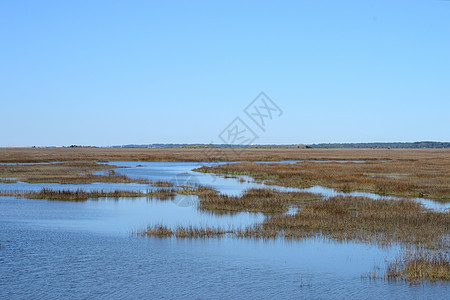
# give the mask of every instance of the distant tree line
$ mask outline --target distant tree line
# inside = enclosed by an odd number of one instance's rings
[[[252,145],[242,145],[220,144],[165,144],[161,143],[155,144],[132,144],[117,146],[111,146],[114,148],[189,148],[193,149],[198,148],[264,148],[268,149],[272,148],[291,149],[297,148],[298,149],[325,148],[367,148],[371,149],[382,148],[388,149],[409,148],[411,149],[416,148],[450,148],[450,142],[441,142],[424,141],[420,142],[398,142],[386,143],[382,142],[366,143],[326,143],[305,145],[303,144],[281,145],[270,144]],[[73,145],[69,147],[82,147],[84,146]]]
[[[420,148],[450,148],[450,142],[439,142],[423,141],[421,142],[404,142],[382,143],[330,143],[314,144],[306,146],[309,148],[373,148],[371,149],[378,148],[392,148],[390,149],[407,148],[413,149]]]

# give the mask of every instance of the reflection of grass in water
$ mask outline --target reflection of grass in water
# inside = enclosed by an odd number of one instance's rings
[[[62,201],[85,201],[89,199],[106,198],[136,197],[142,197],[155,198],[163,200],[174,198],[175,194],[173,189],[167,190],[169,189],[153,190],[154,191],[147,190],[146,192],[125,190],[106,191],[100,190],[91,191],[75,190],[55,190],[44,188],[39,191],[4,191],[0,192],[0,196],[10,196],[34,199],[59,200]]]

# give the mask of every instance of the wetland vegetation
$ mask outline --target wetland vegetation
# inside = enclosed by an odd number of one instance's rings
[[[0,148],[0,163],[19,163],[87,161],[95,162],[118,161],[152,161],[181,162],[234,161],[271,161],[294,160],[367,160],[371,161],[386,160],[449,160],[450,149],[288,149],[278,148],[218,149],[211,151],[207,148],[188,149],[184,148],[94,148]]]
[[[145,236],[163,238],[171,237],[182,238],[219,238],[229,233],[233,233],[233,230],[226,230],[220,227],[213,227],[191,226],[178,226],[177,225],[175,229],[159,224],[152,226],[148,226],[147,229],[137,232],[137,234],[141,236]]]
[[[80,189],[74,190],[57,190],[44,188],[39,191],[0,191],[0,196],[10,196],[20,198],[53,200],[66,201],[85,201],[89,199],[108,198],[129,198],[140,197],[155,198],[163,200],[170,199],[175,196],[175,190],[169,189],[148,190],[144,192],[140,191],[124,190],[105,191],[101,190],[85,191]]]
[[[118,183],[138,183],[154,186],[161,189],[136,190],[90,191],[43,188],[39,191],[1,191],[0,195],[25,198],[70,201],[85,201],[89,199],[139,197],[171,199],[185,195],[194,195],[198,197],[197,210],[218,215],[234,215],[241,212],[262,213],[265,220],[248,226],[222,226],[178,225],[173,227],[162,224],[152,225],[135,233],[141,236],[181,238],[221,238],[227,236],[239,239],[267,239],[300,240],[306,238],[321,238],[345,242],[361,242],[380,246],[401,245],[403,251],[401,255],[388,263],[383,275],[371,274],[371,278],[382,277],[390,281],[405,281],[415,283],[423,281],[450,280],[449,254],[450,244],[450,211],[438,212],[426,209],[421,204],[408,199],[398,200],[376,200],[365,197],[339,196],[324,198],[312,193],[279,191],[268,186],[273,185],[302,188],[319,185],[346,192],[358,191],[403,197],[423,197],[446,202],[450,201],[450,150],[381,150],[272,149],[240,149],[239,159],[232,149],[223,149],[222,156],[210,157],[209,160],[256,160],[267,161],[288,159],[305,161],[294,163],[266,163],[244,162],[201,167],[197,171],[224,175],[241,183],[246,181],[236,175],[248,175],[265,182],[268,188],[251,188],[238,195],[229,195],[221,193],[212,186],[197,184],[175,186],[172,182],[160,179],[132,178],[116,170],[123,167],[96,163],[101,160],[204,161],[202,149],[104,149],[67,149],[26,149],[12,153],[8,150],[0,149],[0,162],[41,162],[50,160],[65,161],[48,164],[0,164],[0,178],[5,184],[17,181],[32,183],[86,184],[95,182]],[[81,156],[85,157],[84,161],[77,161]],[[37,155],[26,156],[35,151]],[[329,160],[349,161],[344,163]]]
[[[300,162],[293,164],[263,164],[248,162],[236,163],[197,168],[195,171],[229,175],[246,175],[251,176],[258,180],[265,180],[267,184],[280,185],[290,187],[306,188],[317,185],[332,188],[345,192],[357,191],[374,193],[378,194],[413,198],[418,197],[431,199],[444,202],[450,202],[450,157],[443,157],[416,159],[401,159],[385,161],[357,162],[342,163],[338,162]]]
[[[253,212],[259,212],[269,214],[283,213],[287,211],[290,206],[300,207],[305,203],[322,199],[316,194],[300,192],[282,192],[272,189],[248,189],[240,196],[232,196],[215,193],[204,194],[199,196],[199,209],[217,212],[229,213],[242,211]]]
[[[413,283],[417,283],[425,281],[429,281],[434,282],[439,280],[442,281],[450,281],[450,255],[448,251],[429,251],[421,249],[415,249],[413,250],[407,250],[393,261],[388,264],[384,278],[390,281],[403,281]]]
[[[16,178],[8,182],[20,181],[30,183],[48,183],[71,184],[87,184],[96,182],[117,183],[133,183],[150,184],[151,182],[147,179],[140,178],[134,179],[128,177],[124,175],[117,174],[113,169],[121,167],[101,164],[94,162],[58,162],[60,163],[40,164],[0,164],[0,178]],[[104,175],[92,174],[97,171],[105,171]]]
[[[297,240],[307,238],[323,238],[336,240],[342,242],[355,241],[384,246],[399,244],[405,249],[404,255],[389,263],[382,277],[388,280],[402,280],[414,283],[421,281],[450,280],[450,262],[449,258],[450,240],[450,212],[437,212],[426,209],[419,203],[409,200],[376,200],[364,197],[339,196],[321,200],[316,194],[275,191],[270,189],[249,189],[241,196],[229,196],[211,192],[200,195],[198,208],[216,213],[234,213],[244,211],[261,212],[267,215],[262,223],[240,228],[178,226],[173,229],[160,224],[147,227],[136,234],[143,236],[186,238],[219,238],[226,235],[237,238]],[[287,211],[293,204],[299,209],[294,213],[288,215]]]

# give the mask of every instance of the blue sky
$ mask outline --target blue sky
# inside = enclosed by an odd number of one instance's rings
[[[254,143],[293,144],[297,143],[450,140],[450,1],[154,1],[4,1],[0,1],[0,146],[63,145],[77,144],[106,146],[133,143],[199,143],[220,142],[218,136],[235,117],[239,117],[260,136]],[[283,111],[283,115],[268,122],[264,133],[242,111],[263,90]]]

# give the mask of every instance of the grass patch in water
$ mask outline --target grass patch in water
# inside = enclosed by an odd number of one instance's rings
[[[147,179],[141,178],[132,179],[124,175],[117,174],[112,168],[122,168],[117,166],[111,166],[102,164],[98,164],[95,162],[67,162],[63,163],[42,164],[22,165],[0,165],[0,178],[15,178],[19,181],[30,183],[48,183],[71,184],[88,184],[96,182],[115,183],[135,183],[148,184],[151,182]],[[103,175],[95,175],[91,173],[96,171],[107,171],[107,174]]]
[[[404,253],[388,264],[386,271],[385,278],[390,281],[402,281],[416,283],[426,281],[434,282],[437,281],[450,281],[450,261],[449,254],[442,251],[411,250]]]
[[[260,212],[268,214],[282,213],[286,212],[291,205],[295,205],[300,206],[304,203],[321,199],[319,195],[303,192],[282,192],[272,189],[249,189],[244,192],[242,196],[229,196],[216,193],[205,194],[199,196],[199,209],[220,212],[236,212],[240,211],[255,212]]]
[[[418,157],[414,159],[397,159],[386,162],[372,161],[363,163],[313,162],[300,162],[295,164],[277,163],[269,163],[265,164],[248,162],[235,163],[208,167],[204,166],[195,170],[200,172],[220,174],[227,176],[243,175],[250,176],[257,180],[264,180],[268,184],[274,184],[289,187],[305,188],[318,185],[331,188],[345,192],[357,191],[368,192],[384,195],[415,198],[419,197],[432,199],[437,201],[450,202],[450,155],[433,157]],[[395,174],[394,177],[388,174]]]
[[[174,186],[173,183],[172,183],[168,181],[156,180],[158,181],[150,181],[150,183],[149,184],[156,187],[172,187]]]
[[[140,191],[122,190],[106,191],[102,190],[86,191],[78,189],[79,190],[56,190],[44,188],[39,191],[0,191],[0,196],[9,196],[32,199],[40,199],[66,201],[85,201],[89,199],[106,198],[116,198],[139,197],[155,198],[164,200],[167,199],[172,199],[175,195],[174,189],[148,190],[145,192]]]
[[[208,197],[213,196],[218,194],[218,191],[213,188],[208,186],[200,185],[197,184],[193,186],[184,186],[180,189],[175,191],[179,194],[182,195],[195,195],[204,197]]]
[[[262,223],[240,228],[179,226],[174,229],[161,225],[151,226],[137,234],[144,236],[186,238],[201,238],[230,236],[236,238],[271,239],[299,240],[306,238],[326,238],[343,242],[348,241],[363,242],[385,246],[397,243],[414,250],[405,252],[400,258],[388,264],[383,278],[392,281],[405,281],[413,283],[438,280],[445,281],[450,280],[449,270],[450,212],[436,212],[426,209],[419,203],[409,200],[375,200],[364,197],[348,197],[340,196],[312,202],[308,193],[299,197],[298,193],[290,193],[264,189],[247,191],[240,197],[227,196],[216,194],[199,195],[199,209],[224,212],[249,211],[266,212],[267,216]],[[300,202],[298,211],[291,215],[285,213],[289,205]],[[369,278],[375,278],[373,274]]]
[[[386,245],[396,242],[435,249],[449,249],[449,240],[450,212],[436,212],[426,209],[419,203],[409,200],[375,200],[364,197],[350,197],[338,196],[321,201],[303,204],[302,208],[293,215],[275,215],[265,220],[262,224],[264,230],[275,230],[283,233],[287,237],[297,238],[309,234],[321,235],[338,240],[353,240],[369,242]]]
[[[192,226],[184,226],[178,225],[175,229],[162,225],[156,225],[152,226],[148,226],[148,228],[137,233],[137,235],[143,236],[165,238],[171,237],[182,238],[219,238],[225,235],[225,234],[232,233],[232,231],[224,229],[220,227],[214,227]]]

